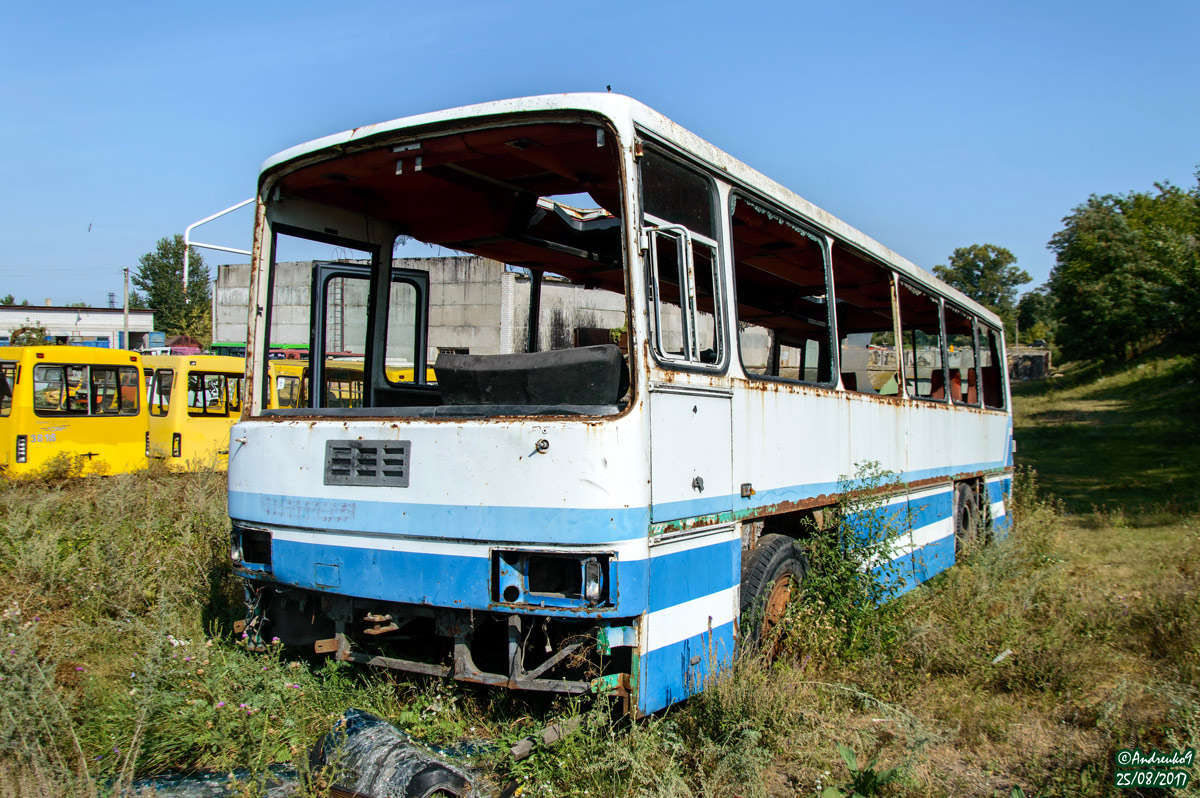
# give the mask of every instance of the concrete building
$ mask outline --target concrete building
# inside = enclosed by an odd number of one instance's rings
[[[528,331],[530,276],[496,261],[473,256],[397,259],[393,266],[429,273],[429,335],[427,357],[431,365],[442,350],[474,354],[503,354],[525,350]],[[593,338],[625,327],[625,297],[611,292],[589,289],[547,276],[543,283],[539,327],[541,349],[559,348],[574,345],[578,330],[592,331]],[[313,271],[313,261],[279,263],[275,279],[271,337],[273,345],[308,345]],[[366,301],[365,281],[349,280],[329,283],[330,303],[338,306],[328,314],[326,334],[328,351],[360,352],[365,343]],[[249,264],[218,266],[215,300],[214,341],[245,342],[248,319]],[[389,324],[388,359],[399,363],[411,359],[412,290],[400,282],[392,287],[393,322]]]
[[[49,340],[59,344],[81,344],[106,347],[139,349],[145,344],[147,334],[154,329],[154,312],[150,310],[129,310],[130,347],[123,340],[124,310],[117,308],[84,308],[52,306],[48,300],[44,306],[0,306],[0,344],[7,345],[14,330],[26,327],[45,327]]]

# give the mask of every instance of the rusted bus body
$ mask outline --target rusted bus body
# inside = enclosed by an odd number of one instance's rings
[[[622,695],[635,715],[655,711],[693,693],[730,661],[737,645],[744,570],[769,535],[800,533],[799,521],[837,503],[841,482],[862,461],[877,461],[907,486],[886,501],[906,506],[913,524],[894,553],[910,587],[954,562],[954,524],[964,502],[1003,525],[1012,446],[999,319],[904,259],[632,99],[604,94],[551,96],[490,103],[356,129],[286,151],[265,163],[259,185],[247,368],[250,401],[232,436],[229,503],[237,568],[247,578],[250,639],[270,634],[351,660],[509,687]],[[498,260],[520,271],[524,317],[502,321],[501,350],[465,354],[436,340],[435,309],[442,324],[470,323],[432,298],[427,275],[394,265],[391,254],[400,235]],[[305,407],[273,407],[272,350],[307,343]],[[310,287],[282,286],[272,269],[297,241],[339,248],[341,261],[314,262]],[[579,285],[587,313],[541,307],[540,281],[548,272]],[[362,389],[350,400],[338,390],[329,354],[362,360]],[[283,293],[309,296],[308,320],[284,317]],[[367,307],[362,319],[345,317],[347,307]],[[410,364],[407,379],[396,379],[395,363]],[[472,307],[471,287],[462,287],[461,303]]]

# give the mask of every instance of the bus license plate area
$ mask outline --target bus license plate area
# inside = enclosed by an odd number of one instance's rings
[[[508,549],[492,551],[492,603],[507,605],[522,605],[541,608],[582,608],[611,606],[616,591],[610,580],[610,565],[614,558],[611,552],[546,552]]]

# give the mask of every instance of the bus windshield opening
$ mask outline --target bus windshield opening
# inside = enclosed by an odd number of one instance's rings
[[[387,414],[469,416],[520,415],[611,415],[628,403],[627,310],[619,156],[612,132],[599,124],[545,122],[481,129],[384,143],[299,168],[278,179],[266,209],[273,228],[266,345],[257,350],[268,365],[262,403],[279,413],[350,412],[387,408]],[[420,242],[430,257],[400,258],[409,242]]]

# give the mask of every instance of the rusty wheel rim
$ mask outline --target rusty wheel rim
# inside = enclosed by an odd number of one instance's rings
[[[795,581],[791,574],[783,574],[776,579],[767,598],[764,608],[762,627],[764,636],[770,632],[782,619],[792,597]]]

